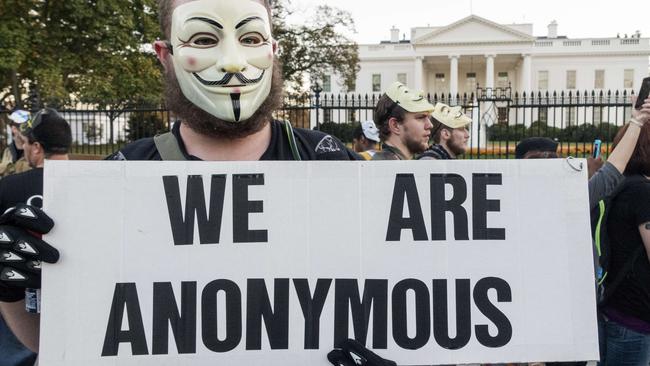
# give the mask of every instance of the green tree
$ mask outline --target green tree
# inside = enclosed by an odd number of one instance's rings
[[[64,1],[20,0],[2,0],[3,4],[0,8],[0,104],[13,94],[16,104],[21,105],[27,94],[25,88],[37,89],[41,101],[53,107],[70,104],[73,96],[79,96],[81,101],[95,104],[112,109],[125,107],[126,101],[151,101],[160,99],[160,70],[153,55],[143,51],[143,45],[150,43],[158,34],[155,0],[68,0]]]
[[[347,31],[355,33],[354,21],[348,12],[325,5],[318,6],[313,16],[297,24],[290,24],[289,19],[294,12],[291,6],[290,0],[280,0],[273,3],[273,31],[280,47],[279,57],[282,64],[283,75],[286,83],[295,90],[302,90],[306,74],[318,80],[327,73],[334,71],[343,79],[348,90],[353,88],[359,66],[358,45],[343,34]]]
[[[10,97],[18,98],[25,93],[23,86],[20,79],[20,75],[23,71],[27,60],[30,55],[30,18],[28,15],[31,8],[35,5],[36,1],[22,0],[3,0],[0,9],[0,105],[3,105],[5,101]]]

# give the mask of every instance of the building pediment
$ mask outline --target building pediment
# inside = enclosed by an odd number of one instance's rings
[[[416,45],[457,44],[498,43],[513,43],[532,42],[536,39],[532,36],[507,26],[498,24],[489,20],[479,17],[475,15],[471,15],[447,26],[437,29],[412,41]]]

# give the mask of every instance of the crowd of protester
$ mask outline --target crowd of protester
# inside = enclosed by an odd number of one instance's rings
[[[608,200],[611,213],[606,223],[611,253],[609,277],[600,284],[607,294],[599,294],[598,301],[599,336],[602,365],[626,365],[647,366],[650,362],[650,183],[650,118],[650,98],[640,108],[633,110],[631,119],[619,131],[614,140],[613,149],[606,162],[600,157],[590,157],[587,162],[588,176],[589,207],[592,212],[601,200]],[[375,114],[375,118],[382,134],[382,151],[375,154],[373,160],[433,159],[438,160],[454,159],[466,152],[469,133],[467,127],[472,121],[460,111],[460,107],[450,107],[439,103],[434,107],[424,100],[421,94],[412,92],[402,84],[395,83],[379,101]],[[562,158],[558,152],[558,142],[545,137],[533,137],[520,140],[515,149],[515,159],[541,159]],[[428,120],[420,119],[422,113],[428,114]],[[433,144],[427,145],[432,136]],[[561,363],[565,365],[573,365],[577,363]],[[419,125],[412,125],[419,120]]]
[[[233,0],[176,2],[161,0],[159,4],[162,32],[168,40],[155,41],[154,48],[164,68],[167,106],[179,119],[168,133],[137,141],[110,155],[109,160],[405,160],[450,160],[462,156],[468,149],[470,119],[456,106],[429,103],[423,94],[397,82],[390,86],[379,100],[374,112],[374,120],[361,123],[354,135],[353,152],[336,138],[318,131],[294,129],[286,122],[273,119],[272,113],[280,107],[283,85],[279,66],[274,60],[278,45],[271,37],[270,2]],[[613,150],[606,162],[599,158],[589,159],[589,205],[593,208],[605,199],[610,201],[612,214],[606,223],[612,250],[609,278],[620,278],[619,283],[599,299],[599,322],[602,365],[649,365],[650,359],[650,183],[650,99],[646,99],[616,136]],[[0,365],[33,365],[38,351],[39,315],[25,312],[25,290],[40,287],[40,262],[58,262],[58,251],[38,238],[38,233],[46,233],[55,224],[41,209],[43,177],[42,170],[45,160],[67,159],[72,140],[68,123],[53,109],[32,112],[14,111],[10,124],[13,140],[3,155],[0,173],[13,175],[0,179],[0,202],[3,214],[0,218],[0,246],[2,256],[0,282]],[[338,366],[359,365],[376,366],[397,364],[371,352],[351,339],[329,354],[329,361]],[[557,142],[546,138],[529,138],[518,143],[515,154],[519,159],[562,158],[557,151]],[[197,75],[209,68],[215,68],[202,76],[216,79],[208,80]],[[227,21],[216,26],[210,16]],[[238,84],[236,93],[229,89],[230,82]],[[20,247],[12,237],[21,237]],[[226,56],[218,56],[221,49],[227,51]],[[35,251],[24,250],[25,243]]]

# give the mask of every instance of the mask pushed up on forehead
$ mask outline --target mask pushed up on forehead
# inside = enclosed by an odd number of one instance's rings
[[[274,54],[268,14],[267,10],[260,2],[249,0],[198,0],[189,2],[176,7],[172,15],[171,38],[173,64],[175,73],[182,91],[186,98],[200,108],[220,119],[232,122],[238,122],[250,118],[269,95],[272,81]]]

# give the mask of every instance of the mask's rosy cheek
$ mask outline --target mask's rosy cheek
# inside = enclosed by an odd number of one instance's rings
[[[248,50],[248,63],[253,66],[261,70],[270,68],[273,64],[273,54],[272,47],[267,47],[252,48]]]
[[[217,60],[217,51],[214,49],[198,49],[187,47],[179,49],[177,53],[183,68],[188,72],[200,72],[216,64]]]

